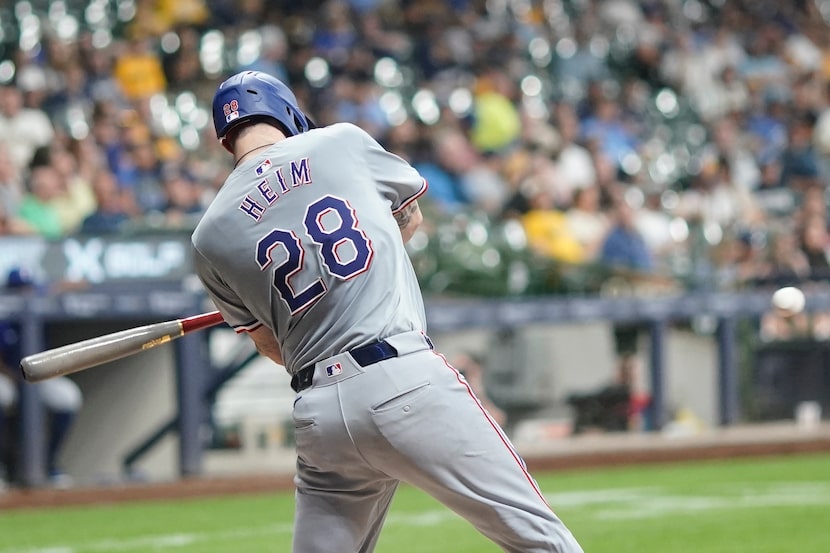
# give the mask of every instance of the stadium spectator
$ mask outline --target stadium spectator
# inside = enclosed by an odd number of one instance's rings
[[[719,268],[719,278],[724,290],[735,290],[751,288],[756,285],[760,276],[769,273],[769,262],[765,253],[766,241],[766,234],[762,231],[756,230],[752,231],[743,230],[725,240],[722,250]]]
[[[78,61],[74,61],[55,75],[60,84],[45,97],[42,105],[44,111],[58,130],[62,133],[71,136],[81,136],[88,132],[88,126],[94,110],[94,104],[89,86],[89,77],[86,70]]]
[[[165,199],[162,184],[164,165],[158,155],[155,142],[147,127],[135,130],[133,136],[128,138],[125,144],[124,155],[116,173],[120,186],[130,190],[135,199],[140,213],[147,214],[163,211],[165,203]]]
[[[203,0],[155,0],[149,1],[141,0],[137,2],[135,18],[130,22],[129,31],[137,36],[159,36],[173,28],[180,25],[200,26],[206,23],[210,15],[207,3]],[[217,4],[214,0],[211,4]]]
[[[83,67],[86,73],[86,85],[85,90],[94,107],[90,120],[91,121],[100,103],[113,103],[120,106],[126,103],[121,92],[121,87],[113,73],[114,57],[111,49],[96,47],[93,42],[91,34],[82,34],[79,38],[79,62]]]
[[[207,76],[200,59],[201,35],[197,28],[185,25],[177,27],[175,31],[178,41],[178,47],[173,51],[162,50],[160,57],[167,85],[167,93],[172,96],[177,96],[181,94],[193,95],[202,103],[209,103],[215,88],[214,82]]]
[[[678,258],[683,255],[683,245],[688,232],[688,227],[682,219],[673,214],[671,209],[666,207],[677,196],[674,192],[654,183],[643,183],[628,189],[636,199],[634,224],[645,242],[655,261],[655,269],[664,274],[670,274],[674,272],[673,266]],[[669,200],[664,203],[664,197]]]
[[[353,14],[350,10],[348,4],[342,0],[328,0],[322,5],[320,25],[316,26],[311,39],[315,53],[329,61],[336,68],[341,68],[347,64],[350,51],[359,41],[358,31],[353,22]]]
[[[758,180],[752,191],[752,196],[764,215],[769,218],[779,218],[791,215],[796,209],[797,198],[795,192],[782,181],[782,164],[779,158],[766,158],[759,160],[759,175]]]
[[[794,114],[787,125],[787,144],[781,154],[781,178],[784,185],[796,191],[802,191],[806,188],[819,183],[820,173],[819,163],[813,142],[813,131],[815,124],[815,118],[811,113],[806,114]]]
[[[26,225],[30,233],[39,235],[49,239],[56,239],[64,236],[64,230],[56,202],[63,192],[61,176],[57,169],[50,165],[37,165],[31,169],[27,184],[28,192],[24,195],[16,216]]]
[[[86,170],[82,173],[80,164],[74,153],[60,143],[56,142],[51,145],[37,150],[31,163],[31,167],[48,166],[55,169],[58,176],[59,192],[50,202],[57,214],[60,223],[62,235],[68,235],[77,231],[85,217],[94,211],[96,205],[94,193]]]
[[[284,32],[278,25],[268,24],[258,28],[259,52],[255,59],[248,64],[241,67],[242,70],[258,71],[275,76],[285,83],[291,83],[285,65],[285,60],[288,53],[288,43]]]
[[[45,455],[48,481],[55,487],[67,487],[73,484],[71,477],[63,469],[60,462],[60,453],[78,412],[82,406],[82,397],[80,389],[73,381],[66,377],[59,377],[33,385],[38,389],[40,399],[47,412],[47,435]],[[11,434],[9,426],[17,400],[17,380],[7,362],[3,361],[0,367],[0,488],[4,487],[4,481],[11,481],[13,477],[9,472],[9,465],[13,456],[8,435]],[[11,328],[0,328],[6,334],[14,332]]]
[[[762,221],[762,213],[757,207],[749,191],[739,186],[734,182],[729,161],[724,156],[719,158],[705,160],[700,172],[691,181],[690,187],[680,193],[679,203],[675,211],[676,214],[690,221],[702,224],[716,224],[725,229],[735,226],[748,228]]]
[[[123,44],[122,51],[118,52],[113,69],[114,75],[120,87],[121,92],[129,102],[140,102],[145,101],[155,94],[164,93],[167,83],[159,57],[155,51],[153,41],[148,37],[135,36]]]
[[[596,104],[592,106],[591,112],[581,123],[582,140],[594,142],[599,152],[614,163],[618,167],[628,155],[636,153],[639,146],[639,139],[622,117],[620,104],[613,98],[602,95],[596,99]]]
[[[759,160],[768,160],[780,158],[787,145],[787,122],[789,115],[785,100],[780,94],[772,94],[763,97],[758,91],[753,91],[750,107],[743,115],[745,128],[753,143],[753,149]]]
[[[521,136],[521,116],[514,102],[516,95],[516,85],[507,73],[497,66],[487,66],[478,77],[473,90],[474,103],[470,141],[480,153],[487,154],[502,152],[509,147],[514,146]]]
[[[39,109],[24,107],[22,90],[16,83],[0,83],[0,141],[5,143],[12,161],[18,169],[22,170],[26,168],[31,161],[35,151],[39,147],[49,145],[54,137],[54,128],[52,123],[44,112]]]
[[[597,185],[596,170],[590,152],[578,141],[581,133],[579,119],[572,105],[565,102],[559,102],[554,107],[552,121],[554,127],[559,134],[560,142],[555,160],[560,183],[564,193],[572,195],[575,189]]]
[[[738,69],[742,77],[747,83],[750,89],[760,91],[763,95],[778,96],[786,93],[790,73],[783,55],[783,29],[776,23],[768,20],[761,23],[759,27],[751,30],[748,34],[745,42],[746,56],[738,65]]]
[[[96,203],[96,209],[83,220],[80,229],[80,233],[88,235],[101,235],[116,234],[122,231],[130,222],[135,203],[129,191],[119,187],[114,175],[107,169],[103,168],[94,175],[92,182],[92,188],[94,192]]]
[[[202,188],[192,175],[176,167],[171,167],[164,173],[162,183],[165,201],[162,211],[164,218],[164,226],[171,228],[193,228],[204,211],[205,207],[202,203]]]
[[[570,232],[583,248],[585,261],[596,261],[599,257],[599,253],[610,227],[608,218],[601,208],[601,191],[597,185],[576,189],[573,204],[565,212],[568,227]]]
[[[711,141],[704,146],[703,154],[704,158],[721,158],[727,161],[732,182],[742,191],[752,191],[758,186],[760,179],[760,172],[758,160],[751,149],[751,145],[746,132],[740,127],[737,119],[739,115],[734,114],[714,121],[711,125]]]
[[[364,70],[349,74],[345,74],[335,77],[332,84],[331,115],[326,116],[326,120],[337,121],[353,121],[374,136],[382,136],[386,133],[390,126],[387,118],[379,103],[380,91],[372,76]]]
[[[799,206],[793,213],[793,222],[796,228],[803,228],[809,220],[816,219],[827,220],[829,212],[827,203],[825,198],[828,192],[824,185],[820,184],[806,188],[799,196]]]
[[[612,270],[626,276],[639,277],[646,277],[651,274],[655,267],[653,255],[636,226],[636,213],[625,198],[616,198],[614,202],[611,226],[601,245],[600,252],[600,261]]]
[[[657,268],[654,256],[636,225],[636,212],[625,197],[619,196],[613,198],[611,227],[602,244],[599,259],[609,272],[609,278],[604,285],[608,291],[618,288],[615,292],[621,294],[637,294],[644,290],[650,294],[657,290],[656,284],[663,284],[662,279],[656,273]],[[617,375],[630,375],[630,370],[639,363],[640,338],[645,330],[645,323],[636,322],[632,323],[615,323],[612,329]],[[629,397],[626,393],[623,404],[626,422],[634,413],[629,411]]]
[[[777,287],[794,285],[808,278],[810,273],[809,261],[805,253],[799,246],[799,241],[795,229],[790,225],[782,224],[770,234],[768,248],[766,252],[769,263],[766,272],[758,275],[758,280]]]
[[[8,147],[4,142],[0,142],[0,205],[5,213],[16,213],[23,196],[22,172],[16,165],[10,157]]]
[[[565,84],[583,90],[589,83],[602,81],[611,77],[611,72],[608,66],[607,60],[600,50],[592,42],[595,30],[588,25],[579,25],[575,30],[575,36],[567,42],[567,49],[556,63],[556,71]]]
[[[568,264],[579,264],[585,262],[586,258],[585,249],[575,235],[569,224],[567,216],[562,210],[556,208],[552,196],[545,185],[532,177],[522,185],[528,201],[528,210],[520,216],[530,248],[543,257]]]
[[[526,134],[521,143],[509,152],[500,155],[505,159],[502,165],[502,173],[508,182],[507,188],[514,193],[521,188],[519,185],[523,180],[530,179],[545,187],[557,208],[566,209],[573,203],[573,186],[562,172],[560,161],[561,135],[553,126],[542,121],[525,123]]]
[[[472,169],[476,162],[476,154],[472,146],[462,132],[454,127],[434,128],[431,134],[432,155],[426,159],[415,161],[414,166],[430,185],[426,195],[427,201],[434,203],[442,212],[451,213],[464,209],[469,206],[469,200],[466,195],[462,181],[463,175],[468,171]]]
[[[812,279],[821,278],[827,278],[830,274],[830,233],[828,233],[827,224],[825,219],[820,217],[812,217],[804,222],[803,226],[800,230],[800,247],[804,252],[810,268],[810,276]]]
[[[72,479],[63,471],[60,461],[61,450],[83,403],[80,387],[67,377],[57,377],[35,384],[23,384],[34,386],[47,413],[45,457],[48,481],[55,487],[67,487],[72,485]],[[7,435],[9,431],[7,416],[11,413],[17,401],[17,388],[20,383],[17,373],[10,368],[19,366],[21,356],[19,331],[14,325],[6,321],[0,321],[0,468],[13,457]],[[25,269],[15,268],[9,272],[5,282],[5,290],[14,293],[26,293],[37,285]],[[0,471],[0,480],[4,479],[1,469]]]

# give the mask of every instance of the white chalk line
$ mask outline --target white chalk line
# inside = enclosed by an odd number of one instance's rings
[[[685,495],[667,492],[659,488],[633,488],[553,494],[547,497],[554,509],[566,507],[592,509],[591,516],[596,519],[633,519],[656,518],[697,513],[709,511],[797,506],[830,506],[830,482],[806,482],[774,483],[767,485],[736,483],[706,490],[704,486],[699,493]]]
[[[736,483],[730,486],[718,486],[711,494],[683,495],[669,493],[658,487],[628,488],[552,493],[545,496],[555,510],[589,509],[591,518],[602,520],[654,518],[722,509],[728,510],[791,506],[830,505],[830,482],[793,482],[765,485]],[[262,526],[213,531],[192,532],[143,536],[134,538],[108,538],[82,543],[22,548],[18,547],[0,549],[0,553],[116,553],[147,550],[164,551],[209,542],[235,541],[259,537],[289,534],[294,530],[291,523],[282,523]],[[386,526],[413,526],[430,527],[461,519],[449,510],[440,509],[406,514],[391,513],[386,522]]]
[[[0,553],[111,553],[137,551],[174,549],[207,542],[212,543],[286,534],[293,532],[293,525],[288,523],[255,527],[239,528],[230,530],[195,532],[143,536],[135,538],[107,538],[79,544],[63,544],[47,546],[23,548],[17,547],[0,549]],[[451,520],[459,520],[458,516],[448,510],[431,510],[412,514],[390,514],[386,521],[386,525],[415,526],[424,527],[435,526]]]

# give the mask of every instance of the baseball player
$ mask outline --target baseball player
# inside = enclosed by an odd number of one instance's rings
[[[356,125],[341,123],[317,129],[298,105],[295,96],[281,81],[262,72],[240,72],[220,84],[213,101],[213,117],[218,138],[235,159],[235,166],[192,236],[197,274],[225,319],[236,331],[248,333],[261,353],[287,369],[296,395],[293,411],[297,454],[294,553],[373,552],[397,485],[402,481],[417,486],[472,523],[482,533],[505,551],[575,553],[583,551],[565,524],[554,514],[515,449],[461,376],[434,348],[426,334],[423,299],[404,245],[423,220],[417,201],[428,185],[408,163],[388,152]]]
[[[48,477],[51,484],[57,487],[69,487],[72,483],[71,477],[63,472],[58,461],[61,450],[83,404],[82,392],[76,383],[66,377],[60,377],[30,385],[35,387],[48,416],[46,454]],[[10,368],[19,366],[21,356],[19,330],[8,321],[0,320],[0,480],[4,471],[2,466],[9,455],[8,449],[8,420],[4,420],[4,415],[12,410],[17,402],[18,390],[17,372]],[[18,291],[37,286],[30,273],[20,268],[13,268],[7,275],[5,286],[7,290]]]

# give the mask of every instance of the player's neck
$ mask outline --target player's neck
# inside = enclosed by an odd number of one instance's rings
[[[234,156],[235,160],[234,167],[236,167],[246,159],[260,151],[277,143],[286,138],[279,130],[270,125],[256,125],[249,129],[245,129],[236,140],[234,146]]]
[[[252,148],[247,150],[242,150],[240,154],[235,158],[234,168],[238,166],[244,160],[260,150],[269,147],[273,145],[273,143],[267,143]]]

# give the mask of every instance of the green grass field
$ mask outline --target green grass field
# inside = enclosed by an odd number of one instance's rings
[[[536,475],[550,503],[577,535],[587,553],[826,553],[830,552],[830,454],[637,466]],[[140,503],[0,512],[0,553],[129,553],[152,552],[189,553],[257,553],[290,551],[292,499],[291,493]],[[496,553],[500,550],[482,538],[466,523],[417,490],[405,486],[398,492],[377,550],[381,553]]]

